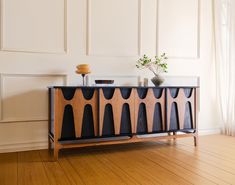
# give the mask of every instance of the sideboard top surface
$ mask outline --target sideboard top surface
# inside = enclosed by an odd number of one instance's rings
[[[96,89],[101,88],[199,88],[199,86],[198,85],[184,86],[169,85],[165,86],[166,85],[158,86],[121,86],[109,85],[105,86],[96,85],[92,86],[50,86],[47,88],[73,88],[71,89],[78,88],[98,88]]]

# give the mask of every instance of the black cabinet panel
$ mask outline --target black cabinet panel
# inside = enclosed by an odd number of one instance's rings
[[[120,134],[123,135],[131,135],[131,125],[130,110],[129,105],[126,103],[125,103],[122,108],[121,123]]]
[[[185,111],[184,124],[184,129],[191,129],[193,128],[193,124],[191,123],[193,123],[192,114],[192,110],[190,102],[187,102],[185,107]]]
[[[137,134],[146,134],[147,132],[147,120],[146,111],[146,107],[144,103],[141,103],[139,107],[138,117],[137,126]]]
[[[179,127],[179,121],[178,112],[178,108],[176,103],[173,103],[170,110],[171,114],[170,115],[170,130],[177,130]]]
[[[148,88],[138,88],[137,90],[138,96],[141,100],[142,99],[146,98],[148,90]]]
[[[83,96],[86,100],[89,100],[93,97],[95,89],[93,88],[82,88],[82,92]]]
[[[62,127],[61,140],[68,140],[77,138],[75,136],[74,120],[73,109],[71,105],[66,105],[64,110],[63,119]]]
[[[104,120],[102,132],[102,136],[114,136],[114,125],[113,114],[113,110],[111,104],[107,104],[105,107],[104,116]]]
[[[160,98],[162,95],[164,89],[162,88],[153,88],[153,90],[155,98]]]
[[[112,98],[114,94],[115,88],[111,88],[113,87],[109,88],[105,88],[101,89],[103,90],[104,97],[109,100],[110,99]]]
[[[94,131],[94,126],[93,117],[92,110],[93,112],[91,105],[90,106],[89,104],[84,107],[84,111],[82,125],[82,138],[88,138],[93,137],[95,136]]]
[[[76,89],[77,88],[68,88],[70,89],[66,88],[63,88],[61,89],[64,97],[64,99],[69,100],[73,99]]]
[[[159,132],[163,131],[162,124],[164,124],[163,121],[162,115],[162,111],[160,103],[156,103],[155,106],[154,114],[153,125],[153,132]]]
[[[132,90],[132,88],[120,88],[121,93],[122,97],[122,98],[127,99],[130,97]]]

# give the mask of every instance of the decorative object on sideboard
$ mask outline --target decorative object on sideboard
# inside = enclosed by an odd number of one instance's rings
[[[95,83],[100,85],[100,84],[104,85],[102,84],[107,84],[105,85],[109,84],[113,84],[114,82],[114,80],[95,80]]]
[[[85,80],[84,79],[85,75],[91,73],[90,69],[88,64],[81,64],[77,65],[76,69],[77,68],[76,72],[77,74],[81,74],[83,79],[83,87],[85,84]]]
[[[163,53],[163,54],[159,56],[155,56],[154,59],[149,58],[147,55],[145,55],[138,60],[136,64],[136,67],[139,69],[143,69],[147,68],[148,69],[152,72],[153,72],[155,76],[151,79],[151,80],[155,86],[159,86],[160,85],[164,82],[164,78],[161,75],[161,73],[163,73],[167,72],[167,69],[168,67],[166,62],[167,58],[165,53]]]
[[[144,78],[140,76],[138,78],[138,86],[142,86],[147,87],[148,85],[148,78]]]
[[[142,76],[138,76],[138,86],[143,86],[143,81],[144,83],[143,78]]]
[[[144,78],[144,86],[147,87],[148,85],[148,78]]]
[[[164,81],[164,78],[160,75],[155,75],[151,80],[154,85],[157,86],[161,85]]]

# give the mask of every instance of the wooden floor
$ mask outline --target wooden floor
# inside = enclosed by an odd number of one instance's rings
[[[102,185],[141,184],[149,185],[154,184],[172,185],[176,184],[181,185],[191,184],[202,185],[217,184],[221,185],[226,184],[235,184],[235,137],[224,136],[220,135],[214,135],[210,136],[203,136],[199,137],[199,146],[195,148],[193,145],[193,138],[179,139],[175,142],[151,142],[131,144],[119,145],[96,147],[62,151],[58,162],[51,162],[47,150],[14,153],[0,154],[0,185],[76,185],[85,184],[94,185],[98,184]]]

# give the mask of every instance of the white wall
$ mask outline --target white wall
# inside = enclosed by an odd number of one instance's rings
[[[1,79],[0,90],[0,152],[32,149],[33,148],[45,148],[47,141],[47,86],[53,84],[70,84],[75,85],[81,83],[81,78],[74,73],[76,65],[80,63],[90,63],[93,75],[139,75],[151,77],[151,73],[144,71],[138,71],[135,67],[135,61],[143,54],[155,55],[157,53],[166,52],[170,58],[168,75],[179,76],[201,76],[201,102],[199,120],[199,128],[202,132],[214,131],[219,127],[216,115],[215,93],[211,47],[212,43],[211,16],[211,0],[49,0],[1,0],[1,37],[0,66]]]

